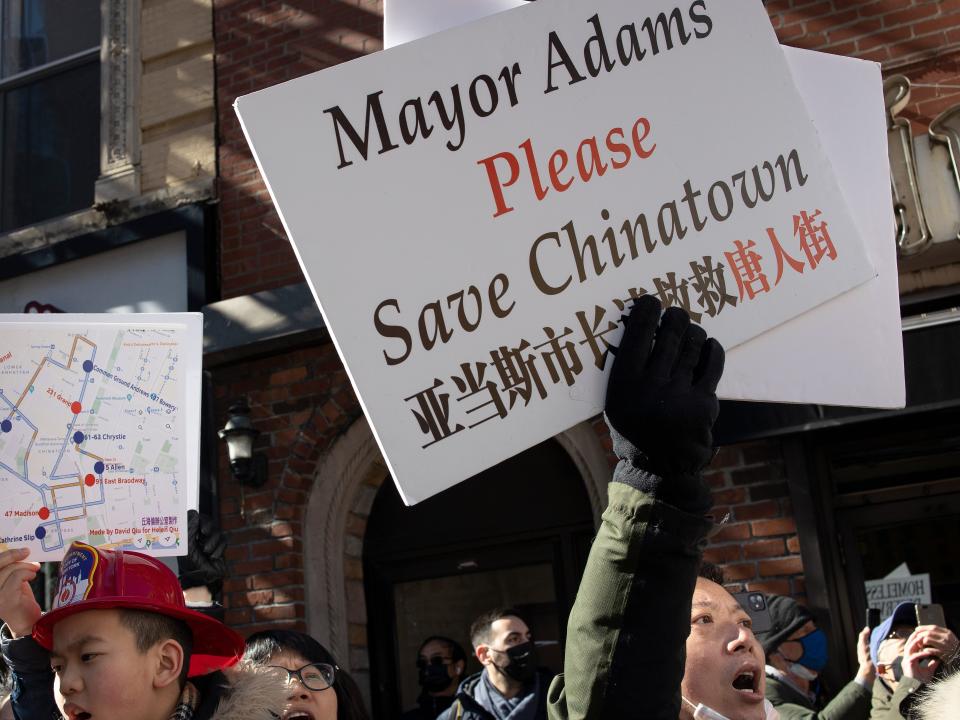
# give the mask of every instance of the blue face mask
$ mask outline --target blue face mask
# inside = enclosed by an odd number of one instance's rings
[[[801,656],[796,662],[805,667],[816,672],[820,672],[825,666],[828,659],[827,638],[824,632],[818,628],[815,631],[797,640],[802,645],[803,651]]]

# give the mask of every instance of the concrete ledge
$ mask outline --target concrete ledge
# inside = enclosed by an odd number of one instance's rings
[[[318,308],[306,283],[299,283],[280,288],[224,300],[203,307],[204,323],[204,365],[209,366],[221,365],[272,353],[295,346],[329,341],[329,335]]]

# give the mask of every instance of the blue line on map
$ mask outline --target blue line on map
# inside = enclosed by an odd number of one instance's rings
[[[105,503],[105,492],[101,476],[98,483],[100,490],[100,498],[89,502],[84,499],[83,503],[67,506],[55,505],[52,509],[54,516],[52,520],[39,526],[43,528],[55,528],[57,533],[57,543],[53,544],[47,542],[49,535],[40,538],[41,545],[44,551],[61,549],[64,545],[62,534],[60,512],[65,511],[83,509],[89,506],[101,505]],[[64,440],[52,469],[50,480],[75,478],[79,485],[82,481],[78,474],[55,475],[73,433],[73,428],[79,415],[74,415],[67,428]],[[84,377],[77,400],[82,403],[87,384],[91,376],[89,372],[84,372]],[[48,361],[62,369],[67,370],[66,366],[54,360],[48,354]],[[89,359],[93,363],[96,355],[96,345]],[[80,453],[92,457],[92,455],[78,448]],[[44,489],[50,489],[45,484]]]

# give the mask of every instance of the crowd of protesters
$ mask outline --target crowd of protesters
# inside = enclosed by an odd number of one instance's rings
[[[608,491],[609,498],[567,626],[563,672],[555,676],[538,667],[536,641],[520,611],[504,608],[482,614],[469,629],[471,652],[482,670],[466,677],[468,653],[450,637],[426,637],[416,657],[422,693],[403,720],[537,720],[708,719],[939,720],[959,714],[960,673],[952,673],[959,641],[947,627],[918,624],[912,606],[901,606],[877,628],[860,633],[856,677],[830,697],[819,679],[828,662],[826,637],[809,611],[788,597],[768,597],[770,628],[754,634],[750,614],[725,587],[721,573],[700,557],[712,525],[710,492],[701,475],[713,455],[712,428],[719,410],[715,391],[723,369],[724,349],[676,307],[661,313],[658,301],[645,296],[634,304],[613,365],[607,391],[606,416],[618,462]],[[203,612],[186,603],[183,595],[211,597],[223,575],[223,539],[201,518],[191,515],[189,554],[181,560],[179,577],[157,558],[74,543],[61,563],[54,609],[43,614],[29,585],[40,570],[23,549],[0,552],[0,616],[3,620],[1,682],[11,693],[0,708],[0,720],[366,720],[368,716],[355,681],[314,637],[289,630],[267,630],[245,639],[221,623],[212,604]]]

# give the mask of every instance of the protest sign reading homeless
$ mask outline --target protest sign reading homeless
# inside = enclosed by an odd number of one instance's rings
[[[631,299],[650,292],[684,309],[730,348],[854,287],[875,275],[760,2],[753,0],[658,3],[627,0],[556,0],[528,5],[240,98],[236,105],[245,133],[404,501],[421,500],[601,411],[606,374]]]

